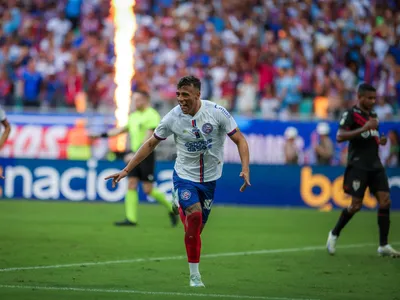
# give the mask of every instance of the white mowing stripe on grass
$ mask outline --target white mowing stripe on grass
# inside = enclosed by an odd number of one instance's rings
[[[80,292],[93,293],[116,293],[139,294],[146,295],[169,296],[183,296],[196,297],[219,298],[244,299],[276,300],[319,300],[317,299],[294,298],[276,297],[260,296],[238,295],[211,294],[203,293],[192,293],[170,292],[141,291],[137,290],[119,289],[99,289],[85,288],[63,287],[59,287],[51,286],[53,287],[38,286],[12,285],[0,285],[0,288],[21,289],[41,290],[64,291]]]
[[[187,255],[181,255],[177,256],[156,257],[150,258],[141,258],[121,260],[106,261],[92,262],[88,262],[65,264],[52,265],[44,266],[36,266],[20,267],[6,268],[0,269],[0,272],[22,271],[25,270],[52,269],[62,268],[79,267],[97,266],[101,265],[118,264],[159,261],[178,260],[185,259]],[[241,256],[251,255],[274,254],[294,252],[303,252],[308,251],[323,250],[327,248],[324,246],[312,246],[308,247],[291,248],[275,249],[268,249],[252,251],[236,252],[232,252],[211,254],[207,254],[201,255],[201,258],[214,258],[218,257]],[[352,244],[340,246],[338,248],[346,249],[353,248],[359,248],[373,246],[377,244],[367,243],[365,244]],[[398,244],[398,242],[394,242],[396,243],[391,244]]]

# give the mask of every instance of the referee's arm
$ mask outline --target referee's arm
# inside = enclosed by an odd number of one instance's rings
[[[123,133],[129,132],[128,131],[128,126],[123,126],[125,127],[121,127],[113,128],[101,134],[90,135],[91,138],[104,138],[117,136]]]

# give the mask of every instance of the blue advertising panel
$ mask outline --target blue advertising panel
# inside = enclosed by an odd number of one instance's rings
[[[248,141],[251,151],[251,162],[255,164],[284,164],[284,146],[285,142],[284,133],[289,126],[295,127],[298,131],[298,136],[296,141],[299,157],[299,164],[315,164],[316,159],[314,148],[319,142],[319,137],[316,130],[319,121],[290,121],[250,119],[242,117],[235,117],[240,129],[245,135]],[[240,160],[235,143],[228,141],[225,151],[225,161],[228,162],[238,163]],[[348,143],[343,143],[339,144],[334,142],[335,149],[332,165],[340,165],[341,156],[346,150]],[[380,122],[379,132],[387,135],[390,130],[395,130],[400,134],[400,122]],[[338,121],[326,121],[330,128],[330,138],[334,141],[338,127]],[[380,146],[380,155],[383,161],[389,155],[390,141],[384,146]]]
[[[239,164],[225,164],[222,178],[218,181],[215,197],[215,204],[268,206],[285,207],[309,207],[326,210],[348,206],[350,198],[342,192],[343,173],[344,169],[340,167],[290,166],[251,165],[251,180],[252,186],[243,193],[239,192],[242,181],[239,175],[241,168]],[[49,200],[88,201],[118,202],[123,200],[127,187],[127,180],[122,180],[115,189],[111,189],[111,183],[104,180],[107,175],[119,171],[125,164],[121,161],[112,162],[91,160],[87,161],[2,159],[0,163],[6,178],[0,181],[0,192],[1,198],[17,199],[23,198]],[[157,168],[156,184],[161,191],[167,193],[170,200],[172,199],[172,184],[173,162],[158,162]],[[400,208],[400,168],[387,168],[394,210]],[[364,201],[364,208],[373,209],[377,207],[377,201],[367,192]],[[150,198],[146,199],[142,192],[140,200],[154,201]]]

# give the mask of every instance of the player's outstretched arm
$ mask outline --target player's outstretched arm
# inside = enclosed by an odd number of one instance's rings
[[[2,148],[6,141],[10,133],[11,129],[11,127],[6,118],[5,120],[1,121],[1,123],[4,127],[4,130],[2,136],[0,138],[0,149]]]
[[[339,143],[353,139],[359,136],[364,132],[373,129],[377,129],[378,125],[378,120],[374,118],[370,119],[365,123],[363,127],[352,130],[347,130],[343,128],[340,128],[337,133],[336,138],[337,142]]]
[[[105,180],[112,179],[112,186],[115,187],[118,182],[122,179],[127,176],[129,172],[133,169],[148,156],[152,153],[160,142],[161,141],[157,139],[153,136],[151,136],[138,150],[133,157],[129,162],[125,168],[119,172],[111,175],[105,178]]]
[[[122,127],[113,128],[108,131],[101,134],[97,134],[91,135],[89,137],[94,139],[99,138],[104,138],[117,136],[123,133],[129,132],[128,131],[128,127],[126,126]]]
[[[251,186],[250,181],[249,159],[249,151],[248,144],[245,138],[241,132],[237,128],[237,132],[231,136],[230,137],[233,142],[237,145],[239,154],[240,156],[242,166],[242,170],[240,174],[240,177],[242,177],[244,181],[243,185],[241,186],[240,191],[242,192],[248,187],[246,186]]]

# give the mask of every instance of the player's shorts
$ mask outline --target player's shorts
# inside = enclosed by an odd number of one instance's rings
[[[135,168],[129,172],[128,177],[137,177],[141,181],[153,182],[154,181],[155,167],[155,155],[156,154],[152,153]]]
[[[214,194],[216,186],[216,181],[206,182],[200,183],[180,178],[174,170],[173,177],[174,193],[178,200],[179,204],[184,212],[187,208],[196,203],[200,203],[202,210],[202,223],[206,225],[211,210],[214,198]]]
[[[355,197],[363,199],[364,198],[365,190],[369,187],[371,193],[374,194],[379,191],[385,192],[389,192],[389,184],[387,175],[385,169],[381,169],[370,171],[363,170],[352,166],[347,166],[344,176],[343,188],[345,193]]]

